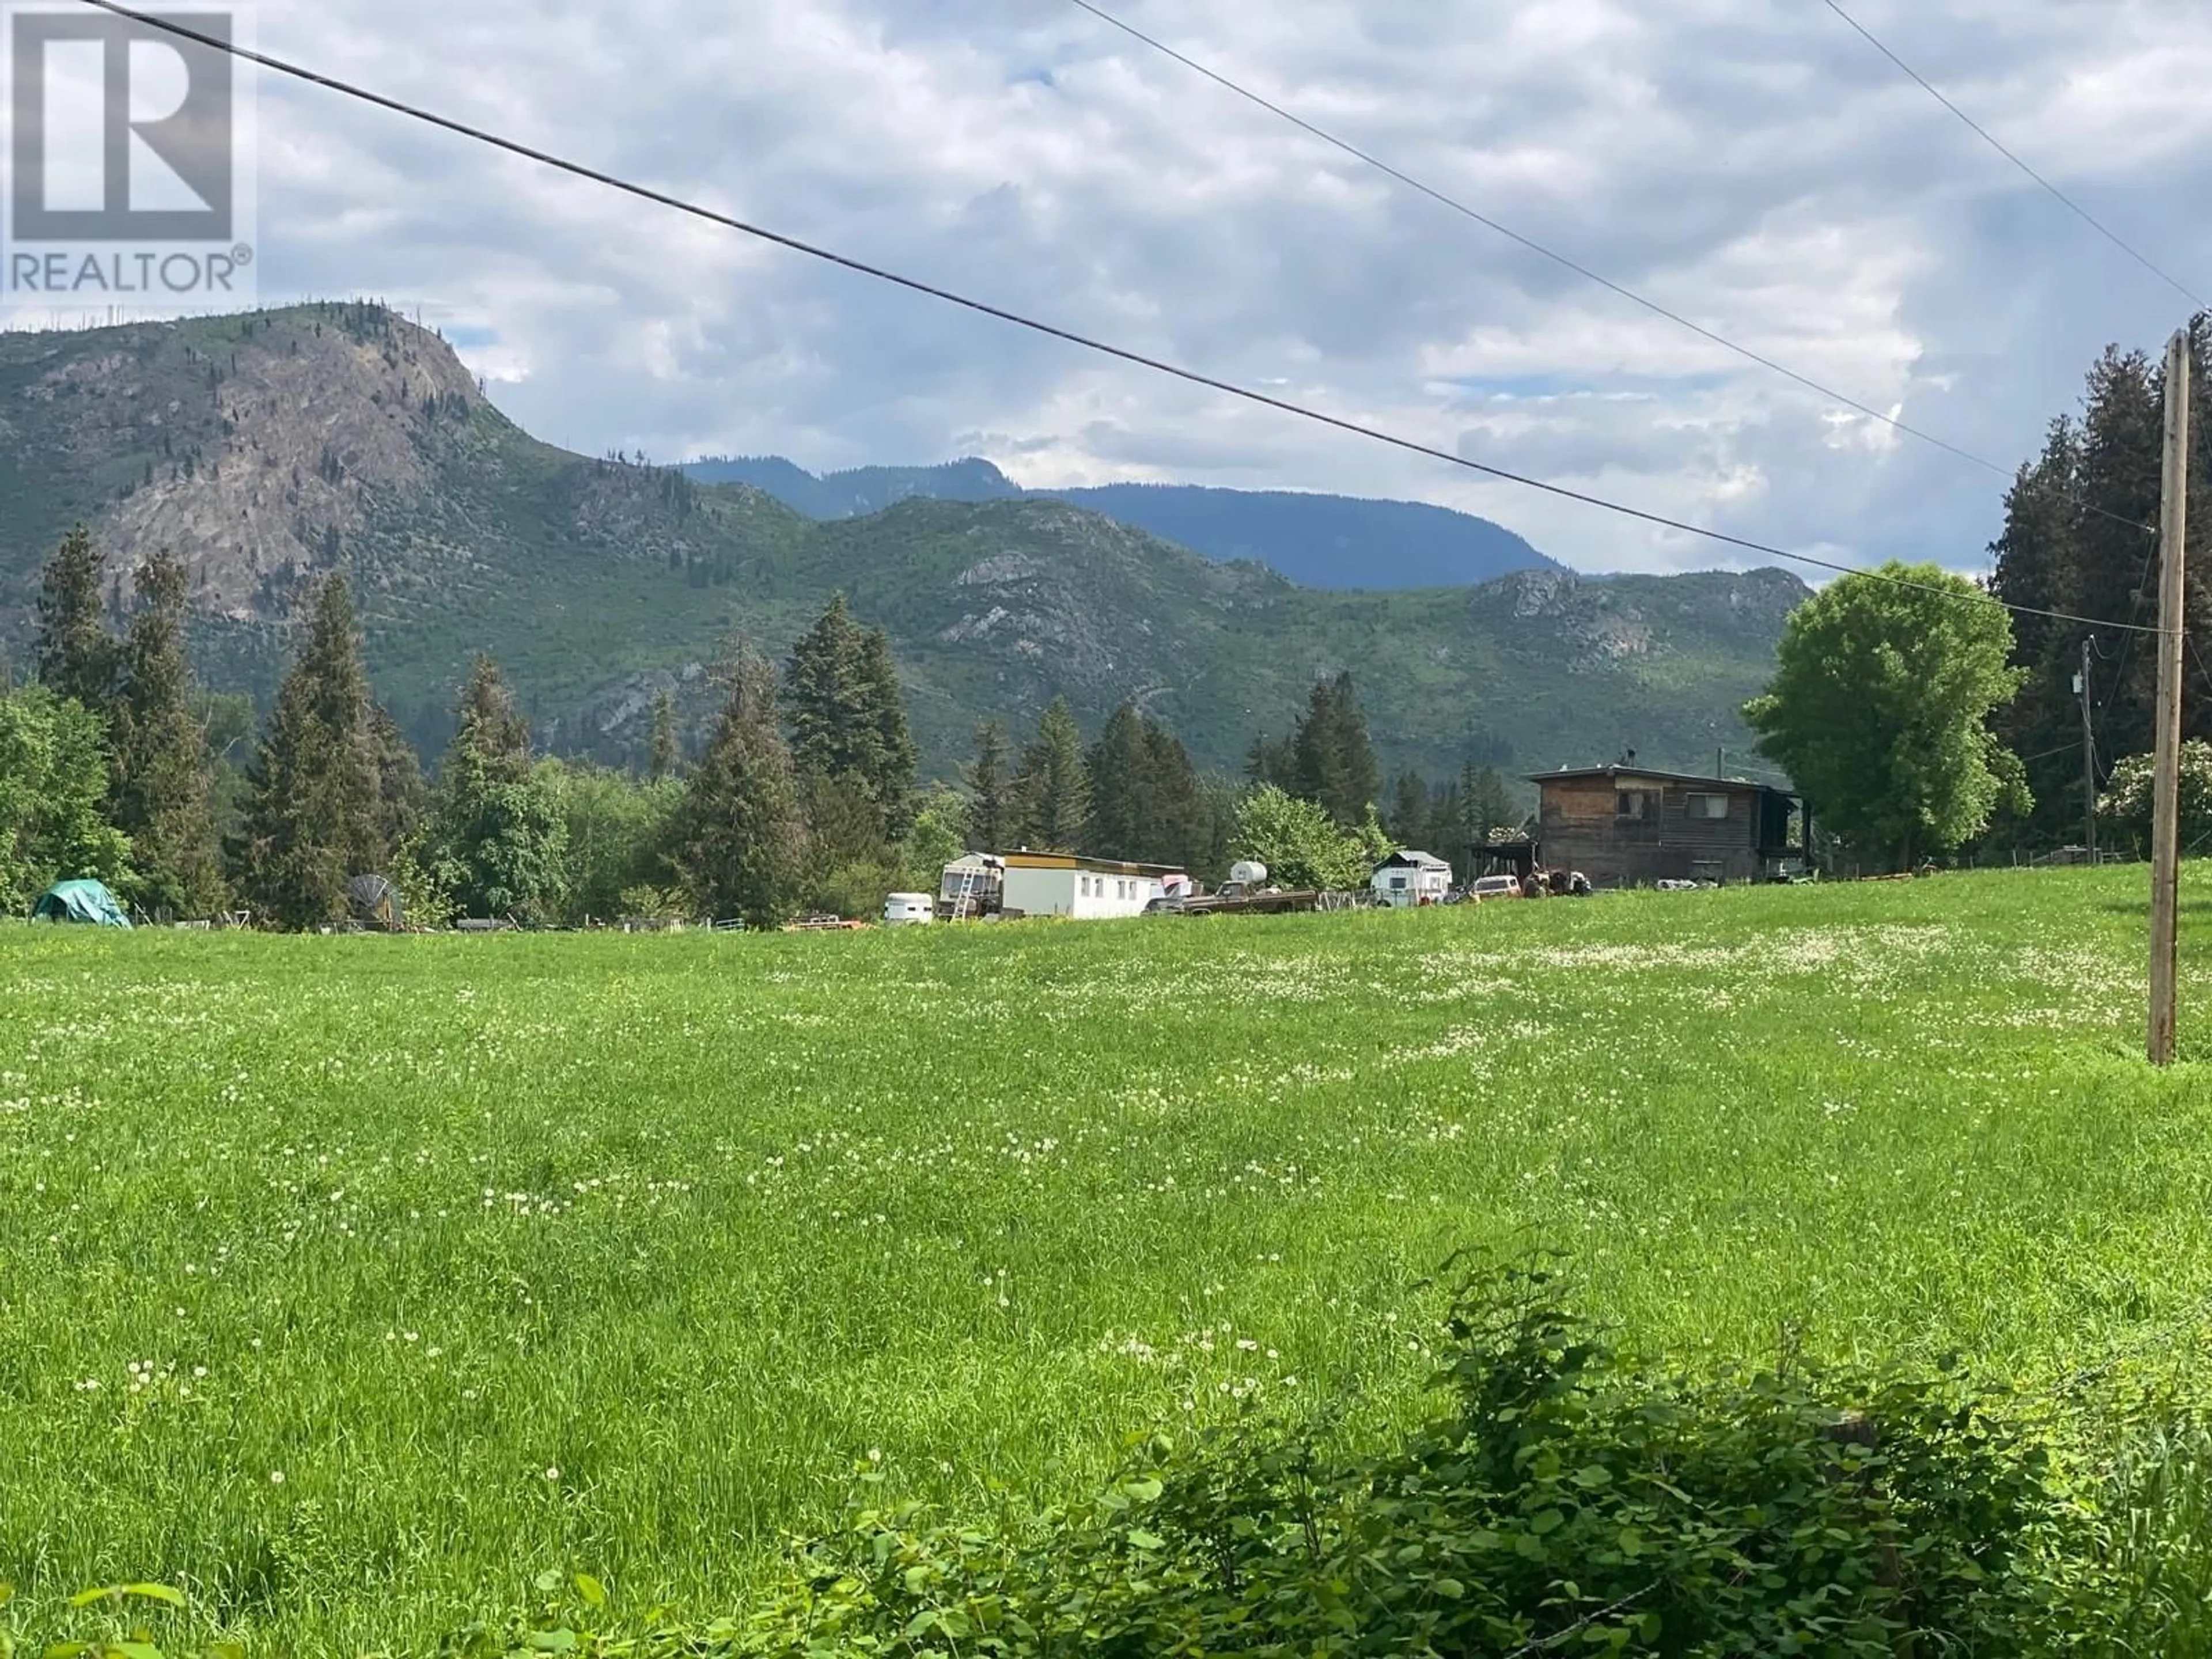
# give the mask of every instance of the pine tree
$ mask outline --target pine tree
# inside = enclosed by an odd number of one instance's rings
[[[656,784],[674,775],[680,763],[673,699],[667,688],[662,688],[656,695],[653,709],[651,738],[648,758],[648,779]]]
[[[1263,735],[1255,738],[1245,760],[1244,775],[1255,786],[1290,789],[1295,780],[1296,763],[1290,741],[1270,741]]]
[[[182,562],[164,551],[144,562],[137,577],[139,608],[120,653],[121,675],[115,708],[112,822],[131,838],[137,884],[135,897],[143,909],[173,915],[207,916],[221,907],[223,890],[203,725],[193,712],[197,694],[185,648],[185,616],[189,577]]]
[[[103,556],[81,523],[70,530],[44,569],[36,607],[38,625],[35,662],[39,680],[61,696],[73,700],[104,720],[111,717],[118,653],[104,623]]]
[[[1132,702],[1124,702],[1115,709],[1085,758],[1091,807],[1087,850],[1102,858],[1148,862],[1161,829],[1147,724]]]
[[[565,826],[551,793],[532,776],[528,726],[494,662],[479,654],[457,706],[457,732],[441,760],[430,867],[441,888],[465,914],[543,921],[556,912],[560,896]]]
[[[969,793],[969,836],[975,848],[988,853],[1005,849],[1017,830],[1018,806],[1014,795],[1014,780],[1009,776],[1007,748],[1004,729],[996,720],[986,720],[976,727],[975,758],[965,769],[965,780]]]
[[[373,820],[374,862],[383,866],[413,841],[429,809],[429,793],[417,753],[396,720],[380,704],[371,705],[368,733],[376,780],[376,805]]]
[[[841,592],[793,647],[786,675],[793,763],[799,775],[855,784],[877,805],[892,836],[901,836],[911,820],[917,763],[888,636],[881,629],[865,629],[850,616]]]
[[[1143,861],[1171,865],[1193,872],[1213,867],[1217,824],[1214,807],[1183,743],[1164,726],[1147,719],[1145,733],[1153,823],[1139,858]],[[1226,835],[1225,820],[1220,832]]]
[[[873,775],[875,733],[866,699],[866,632],[850,615],[842,592],[794,645],[787,667],[785,700],[790,733],[790,756],[796,771],[831,777]]]
[[[447,751],[491,782],[515,782],[528,775],[531,763],[530,729],[498,667],[487,654],[477,654],[456,708],[456,734]]]
[[[1478,843],[1486,842],[1496,830],[1515,829],[1523,821],[1523,814],[1515,803],[1506,782],[1495,766],[1469,766],[1463,770],[1462,786],[1470,841]]]
[[[281,685],[247,778],[249,792],[239,857],[243,888],[258,908],[282,927],[307,927],[339,919],[344,914],[346,880],[371,868],[380,855],[379,750],[372,732],[370,697],[349,590],[343,576],[334,573],[318,587],[307,641]]]
[[[1392,807],[1388,826],[1390,834],[1402,848],[1421,848],[1425,844],[1423,840],[1430,823],[1431,797],[1428,785],[1418,772],[1409,770],[1401,775],[1395,785]]]
[[[757,654],[740,647],[723,671],[730,697],[711,740],[691,775],[672,827],[675,859],[696,900],[716,916],[738,915],[752,927],[775,927],[792,915],[801,881],[805,837],[792,759],[779,727],[773,668]]]
[[[1465,813],[1463,787],[1455,781],[1432,789],[1429,799],[1429,811],[1419,846],[1450,861],[1460,880],[1468,880],[1471,872],[1471,839]]]
[[[1379,770],[1348,670],[1330,679],[1316,681],[1290,747],[1296,794],[1321,805],[1343,827],[1360,825],[1379,793]]]
[[[1079,729],[1065,696],[1057,696],[1042,715],[1036,738],[1024,751],[1015,789],[1019,805],[1019,840],[1034,850],[1081,851],[1090,821],[1091,792]]]
[[[872,738],[871,775],[865,780],[884,818],[887,834],[895,840],[903,839],[913,822],[918,763],[918,754],[908,727],[901,686],[886,631],[876,627],[865,635],[862,651],[862,684],[866,717]]]

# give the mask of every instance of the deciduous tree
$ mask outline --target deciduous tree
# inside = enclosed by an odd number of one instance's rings
[[[73,700],[59,696],[42,684],[0,693],[0,901],[10,914],[21,915],[40,891],[58,879],[92,878],[128,890],[131,878],[130,839],[107,822],[104,811],[109,782],[107,744],[100,718]]]
[[[2109,830],[2142,855],[2148,855],[2153,824],[2154,756],[2148,754],[2126,757],[2114,767],[2110,785],[2098,804],[2099,817]],[[2179,753],[2179,835],[2184,848],[2199,846],[2212,837],[2212,742],[2191,738],[2183,744]]]
[[[1777,673],[1767,692],[1746,708],[1745,719],[1760,735],[1760,747],[1806,791],[1828,829],[1901,870],[1923,854],[1948,852],[1982,831],[2007,787],[1990,717],[2014,696],[2025,675],[2008,663],[2014,640],[2006,611],[1975,585],[1930,564],[1908,566],[1893,561],[1877,571],[1843,576],[1790,614],[1778,649]]]

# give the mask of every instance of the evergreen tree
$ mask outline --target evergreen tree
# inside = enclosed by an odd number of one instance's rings
[[[872,775],[875,735],[866,696],[866,630],[850,616],[841,592],[793,647],[786,672],[786,701],[792,763],[799,774],[817,773],[826,777]]]
[[[412,842],[429,810],[430,799],[418,755],[398,721],[380,704],[372,704],[368,718],[368,737],[376,781],[376,799],[373,823],[374,861],[380,866],[390,863],[394,854]]]
[[[1162,830],[1147,723],[1131,702],[1124,702],[1114,710],[1086,757],[1091,808],[1087,851],[1103,858],[1149,862]]]
[[[2021,756],[2034,806],[2023,818],[2000,812],[1997,821],[2036,843],[2079,837],[2082,815],[2080,707],[2073,688],[2085,639],[2094,637],[2091,687],[2100,780],[2116,757],[2151,748],[2156,655],[2148,637],[2126,629],[2151,623],[2157,612],[2155,535],[2162,466],[2164,370],[2141,354],[2109,348],[2090,370],[2080,417],[2053,422],[2039,456],[2020,471],[2007,497],[2004,531],[1990,549],[1996,562],[1990,591],[2008,604],[2093,618],[2088,624],[2016,613],[2013,662],[2029,676],[2019,698],[1996,717],[2000,736]],[[2198,318],[2190,327],[2192,382],[2190,525],[2198,542],[2212,502],[2212,322]],[[2192,547],[2183,622],[2194,638],[2212,631],[2212,569]],[[2184,734],[2212,737],[2212,675],[2191,659],[2185,669]]]
[[[891,861],[890,840],[884,811],[856,777],[831,778],[817,772],[801,774],[798,780],[802,817],[809,831],[809,854],[815,870],[826,875],[843,866],[863,864],[878,867]]]
[[[1494,831],[1516,828],[1522,823],[1524,815],[1516,805],[1507,783],[1495,767],[1469,765],[1463,769],[1462,785],[1470,840],[1475,843],[1487,842]]]
[[[147,911],[204,918],[220,908],[224,892],[210,795],[205,731],[194,712],[197,693],[185,648],[185,615],[189,579],[183,563],[164,551],[142,565],[136,581],[139,605],[120,653],[121,672],[115,710],[112,822],[131,838],[137,882],[134,898]]]
[[[1419,846],[1451,862],[1456,876],[1464,882],[1470,874],[1469,835],[1462,784],[1455,781],[1432,789],[1429,799],[1429,811]]]
[[[673,698],[665,687],[657,693],[653,709],[651,740],[648,758],[648,780],[657,784],[675,775],[680,763]]]
[[[531,765],[530,729],[496,664],[487,654],[476,655],[456,708],[456,734],[447,752],[490,782],[512,783],[528,776]]]
[[[913,821],[919,756],[908,724],[902,693],[887,633],[881,627],[869,629],[863,641],[862,662],[864,708],[872,738],[872,772],[865,780],[884,817],[887,834],[894,840],[904,838]]]
[[[1015,781],[1009,775],[1007,748],[1004,729],[996,720],[986,720],[976,727],[975,759],[964,770],[969,795],[969,837],[977,850],[993,852],[1006,849],[1017,829],[1018,806],[1014,794]]]
[[[345,881],[372,868],[384,849],[380,832],[379,749],[373,734],[369,695],[349,590],[342,574],[333,573],[319,586],[302,651],[282,683],[248,775],[249,793],[239,854],[241,885],[258,909],[283,927],[306,927],[340,919],[345,912]]]
[[[480,654],[476,659],[457,708],[457,732],[441,763],[429,869],[441,890],[469,915],[513,916],[529,922],[547,920],[558,912],[567,830],[559,800],[532,775],[528,727],[494,662]]]
[[[723,672],[730,697],[708,747],[692,772],[672,830],[676,860],[696,901],[717,917],[736,915],[755,927],[775,927],[793,915],[800,883],[805,836],[791,756],[779,726],[773,669],[758,654],[739,647]]]
[[[1349,672],[1315,683],[1307,710],[1291,741],[1291,755],[1297,795],[1322,806],[1339,824],[1349,828],[1359,825],[1379,793],[1379,770]]]
[[[1263,735],[1255,738],[1245,760],[1244,775],[1254,785],[1290,790],[1295,781],[1296,762],[1290,740],[1271,742]]]
[[[82,523],[71,529],[44,569],[36,606],[38,628],[34,663],[40,681],[62,697],[70,699],[104,721],[110,718],[117,667],[116,647],[104,624],[103,556]]]
[[[1194,873],[1203,870],[1210,872],[1218,862],[1216,841],[1225,846],[1229,820],[1224,815],[1218,823],[1215,807],[1183,743],[1163,726],[1147,720],[1145,734],[1154,826],[1140,859],[1144,861],[1172,865]]]
[[[1428,785],[1418,772],[1409,770],[1400,776],[1394,787],[1392,807],[1388,826],[1389,834],[1403,848],[1425,848],[1425,838],[1431,822],[1431,793]]]
[[[793,647],[787,672],[792,758],[798,775],[854,782],[876,803],[892,836],[901,836],[911,820],[917,763],[887,635],[880,629],[864,629],[850,616],[841,592]]]
[[[1024,751],[1015,791],[1019,805],[1019,840],[1034,850],[1080,851],[1087,832],[1091,809],[1090,783],[1084,761],[1079,731],[1065,697],[1057,696],[1042,714],[1035,739]]]

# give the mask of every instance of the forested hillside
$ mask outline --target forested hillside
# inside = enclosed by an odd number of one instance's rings
[[[1739,708],[1763,684],[1783,617],[1806,590],[1781,571],[1583,582],[1561,570],[1531,570],[1474,587],[1382,592],[1303,589],[1253,562],[1216,562],[1102,515],[1041,496],[969,503],[911,499],[875,514],[813,523],[749,486],[711,486],[634,457],[583,458],[537,441],[502,416],[442,340],[377,306],[334,304],[182,323],[0,337],[0,643],[26,641],[36,572],[72,522],[86,520],[106,553],[114,617],[128,610],[130,572],[159,548],[184,565],[193,657],[210,684],[268,697],[299,634],[301,599],[316,577],[339,569],[350,578],[380,697],[420,750],[440,750],[472,653],[500,660],[542,742],[559,751],[641,758],[656,696],[668,691],[684,729],[699,734],[717,705],[705,669],[731,629],[778,650],[841,588],[862,622],[886,627],[901,666],[925,773],[946,775],[985,718],[1026,727],[1059,695],[1088,735],[1126,698],[1173,729],[1203,768],[1235,769],[1256,736],[1285,733],[1316,678],[1355,667],[1385,769],[1452,776],[1469,760],[1527,770],[1636,749],[1658,763],[1705,764],[1716,745],[1745,744]]]

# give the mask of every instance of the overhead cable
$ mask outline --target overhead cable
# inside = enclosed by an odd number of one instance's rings
[[[1857,413],[2000,477],[2011,478],[2016,471],[1842,392],[1695,321],[1487,215],[1196,59],[1090,0],[1070,0],[1078,9],[1298,129],[1417,192],[1571,272],[1719,347]]]
[[[566,158],[193,28],[172,16],[146,13],[111,0],[83,0],[83,3],[146,27],[622,192],[900,288],[1214,392],[1491,477],[1739,550],[1840,574],[1856,575],[1948,599],[1967,598],[1956,590],[1797,552],[1640,508],[1479,461],[1376,428],[1318,410],[1051,324],[745,221],[678,196]],[[2009,604],[1986,595],[2009,611],[2101,627],[2124,626],[2071,613]],[[2136,632],[2157,633],[2156,628],[2129,624]]]
[[[2140,252],[1980,125],[1864,26],[1837,0],[1822,0],[1823,3],[1881,55],[2011,164],[2135,262],[2191,302],[2199,311],[2212,309],[2208,302]]]

